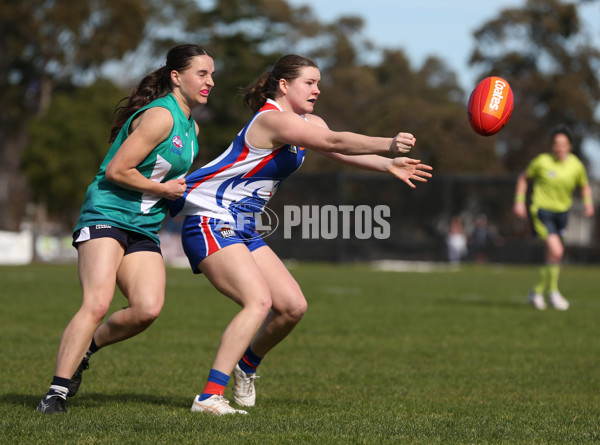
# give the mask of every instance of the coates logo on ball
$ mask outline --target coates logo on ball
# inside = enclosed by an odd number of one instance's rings
[[[480,81],[471,94],[468,103],[468,114],[469,122],[474,131],[483,136],[489,136],[495,134],[506,125],[510,119],[513,109],[513,95],[511,87],[507,81],[497,76],[491,76]]]

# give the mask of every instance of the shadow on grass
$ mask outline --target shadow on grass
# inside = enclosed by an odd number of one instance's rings
[[[141,404],[158,405],[174,407],[187,407],[191,406],[193,397],[171,396],[163,396],[148,394],[122,393],[116,394],[88,393],[72,398],[68,398],[68,406],[73,406],[89,408],[94,407],[99,407],[104,405],[137,403]],[[0,396],[0,403],[7,405],[18,406],[29,406],[35,409],[44,395],[34,396],[26,394],[8,393]]]

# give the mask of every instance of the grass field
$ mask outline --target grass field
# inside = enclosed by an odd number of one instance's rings
[[[0,443],[129,444],[395,444],[402,443],[445,444],[460,443],[491,444],[592,443],[600,441],[600,416],[599,267],[564,267],[561,288],[573,305],[568,312],[537,311],[524,304],[524,294],[536,275],[534,267],[464,266],[458,271],[423,273],[375,272],[365,265],[340,266],[321,264],[303,264],[290,267],[309,300],[309,311],[295,331],[262,362],[257,383],[258,403],[247,416],[218,417],[189,412],[193,397],[202,389],[221,334],[237,307],[214,290],[203,277],[195,276],[186,270],[168,269],[167,303],[160,317],[150,329],[134,339],[103,349],[93,357],[78,395],[69,401],[67,415],[47,416],[34,411],[51,380],[59,337],[81,300],[76,268],[72,265],[37,265],[25,267],[0,267],[0,393]],[[126,300],[117,294],[112,308],[124,307]],[[231,385],[225,395],[231,397]]]

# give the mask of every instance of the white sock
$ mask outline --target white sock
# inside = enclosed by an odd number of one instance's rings
[[[60,397],[66,400],[67,394],[69,390],[68,387],[61,386],[57,385],[50,385],[50,390],[48,394],[49,397],[56,396]]]

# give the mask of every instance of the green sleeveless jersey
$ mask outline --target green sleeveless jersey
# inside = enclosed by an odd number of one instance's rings
[[[534,181],[532,199],[532,204],[535,208],[542,209],[554,212],[565,212],[572,206],[572,195],[575,188],[585,186],[588,182],[587,175],[583,163],[574,155],[570,153],[564,161],[560,161],[552,154],[546,152],[535,157],[530,163],[526,171],[526,176]]]
[[[106,224],[147,236],[159,244],[158,232],[167,211],[167,201],[156,195],[129,190],[107,180],[105,174],[107,166],[128,136],[131,122],[145,110],[155,107],[161,107],[170,110],[174,123],[170,135],[162,142],[137,166],[137,170],[145,177],[157,182],[165,182],[169,180],[182,177],[186,174],[198,152],[198,146],[194,120],[186,118],[173,95],[169,95],[155,100],[139,110],[127,120],[111,147],[92,183],[87,190],[75,231],[88,226]]]

